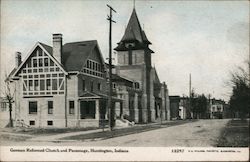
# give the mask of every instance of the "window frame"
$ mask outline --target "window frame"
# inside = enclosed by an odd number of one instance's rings
[[[70,100],[69,103],[69,114],[74,115],[75,113],[75,101],[74,100]],[[71,104],[71,103],[73,103],[73,108]]]
[[[52,101],[47,101],[48,107],[48,114],[53,114],[54,112],[53,113],[54,107],[54,102]],[[53,103],[51,105],[48,103]],[[51,106],[53,107],[50,107]]]
[[[28,103],[29,107],[28,106],[29,110],[28,108],[28,114],[31,115],[37,115],[38,111],[38,101],[29,101],[29,105]],[[36,111],[31,111],[31,103],[36,103]],[[34,109],[33,107],[32,109]]]

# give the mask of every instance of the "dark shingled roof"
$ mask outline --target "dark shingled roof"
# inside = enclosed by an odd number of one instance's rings
[[[148,48],[148,45],[152,43],[147,39],[145,32],[142,29],[140,25],[139,20],[136,13],[135,9],[134,8],[132,14],[130,18],[124,34],[121,40],[118,44],[118,46],[114,49],[118,51],[126,50],[126,48],[124,45],[125,42],[135,42],[136,44],[137,45],[133,48],[135,49]],[[153,51],[152,52],[153,54]]]
[[[66,43],[63,47],[62,59],[62,63],[67,71],[80,71],[82,68],[85,61],[92,52],[92,50],[97,46],[97,42],[96,40],[93,40],[89,41],[84,41],[78,42]]]
[[[43,43],[39,42],[45,49],[48,53],[52,55],[53,53],[53,48],[50,46]]]

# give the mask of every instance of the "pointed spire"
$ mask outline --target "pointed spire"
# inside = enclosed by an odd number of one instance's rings
[[[137,41],[142,42],[142,34],[141,32],[142,30],[137,16],[135,8],[134,8],[128,23],[127,27],[125,31],[125,33],[121,41],[126,41],[128,42],[133,41]]]
[[[148,40],[145,33],[142,29],[135,9],[134,7],[131,15],[127,26],[125,30],[125,32],[121,40],[118,44],[118,46],[114,49],[119,50],[125,50],[125,48],[124,44],[127,43],[135,43],[136,47],[133,48],[143,48],[147,47],[148,49],[148,45],[151,44]]]

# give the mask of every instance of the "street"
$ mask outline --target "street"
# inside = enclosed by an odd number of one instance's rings
[[[90,139],[82,141],[80,140],[67,140],[58,140],[58,142],[44,141],[35,141],[29,140],[21,142],[7,141],[1,141],[2,145],[32,145],[36,146],[37,145],[41,146],[42,145],[51,146],[55,145],[64,146],[111,146],[142,147],[144,146],[149,147],[169,147],[173,146],[188,147],[212,147],[217,145],[217,142],[221,132],[229,120],[230,119],[215,119],[213,120],[201,120],[194,122],[189,122],[181,125],[177,125],[169,127],[165,127],[153,130],[127,135],[106,139]],[[67,137],[67,139],[71,139],[72,134]],[[61,136],[65,136],[65,134],[61,134]]]
[[[92,142],[86,142],[82,143],[83,145],[94,146],[123,146],[134,147],[139,146],[154,147],[160,146],[163,147],[179,146],[186,147],[209,147],[216,146],[217,141],[221,131],[229,120],[227,119],[219,119],[215,120],[202,120],[195,122],[185,124],[151,131],[119,137],[110,139]]]

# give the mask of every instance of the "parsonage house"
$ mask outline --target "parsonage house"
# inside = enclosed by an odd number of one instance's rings
[[[20,125],[27,125],[33,127],[98,127],[101,120],[109,119],[107,103],[109,94],[108,91],[108,66],[104,61],[101,51],[96,40],[74,42],[63,44],[63,39],[62,34],[53,34],[53,47],[40,42],[37,42],[24,60],[22,61],[20,52],[16,52],[16,66],[10,74],[9,79],[15,91],[14,111],[15,115],[14,123],[16,126]],[[154,122],[159,119],[167,121],[170,117],[168,90],[165,82],[161,83],[157,74],[156,70],[151,64],[151,54],[154,53],[149,47],[150,43],[140,25],[135,9],[134,9],[131,16],[124,35],[115,50],[117,51],[118,64],[113,66],[113,73],[112,77],[113,87],[112,99],[115,112],[115,118],[125,118],[136,123],[143,123]]]

